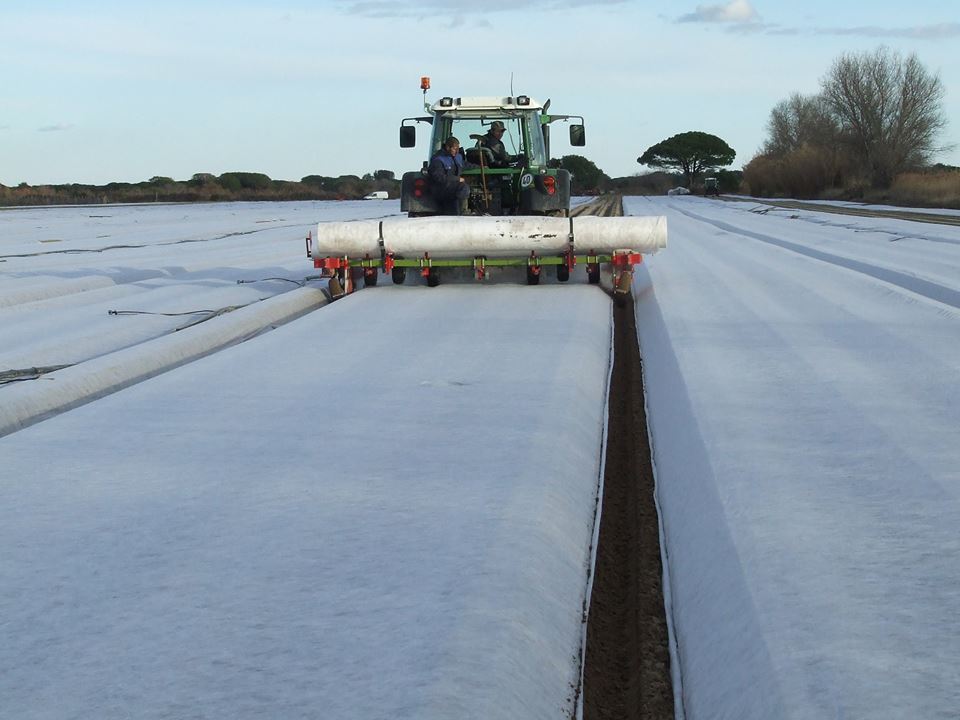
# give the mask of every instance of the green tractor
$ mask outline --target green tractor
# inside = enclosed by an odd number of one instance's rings
[[[470,194],[467,203],[467,215],[533,215],[567,217],[570,209],[570,172],[561,168],[559,160],[550,160],[550,124],[557,121],[579,120],[569,126],[569,145],[582,146],[586,143],[582,116],[548,115],[550,100],[542,104],[525,94],[509,97],[443,97],[432,105],[424,101],[428,116],[403,119],[400,128],[400,147],[407,148],[416,146],[416,123],[428,123],[432,125],[428,156],[421,170],[403,173],[401,190],[401,210],[412,217],[442,214],[441,204],[430,192],[427,176],[428,163],[449,136],[460,138],[465,163],[462,175],[469,184]],[[504,164],[496,162],[481,140],[495,122],[505,126],[502,141],[510,160]],[[425,98],[430,79],[423,78],[421,84]]]

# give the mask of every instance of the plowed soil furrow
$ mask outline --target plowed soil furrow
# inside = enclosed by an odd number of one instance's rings
[[[598,199],[579,205],[571,209],[569,214],[574,217],[582,215],[613,216],[622,216],[622,197],[618,194],[600,196]]]
[[[583,691],[585,720],[620,720],[638,718],[674,718],[667,629],[663,598],[658,516],[654,500],[654,480],[647,431],[641,363],[632,298],[628,296],[614,302],[614,363],[610,390],[607,449],[599,537],[587,632]],[[584,205],[582,214],[622,215],[621,197],[611,195]]]
[[[900,210],[875,209],[852,206],[833,206],[815,202],[808,202],[788,200],[770,200],[753,198],[723,197],[725,201],[757,203],[779,208],[808,210],[835,214],[877,218],[890,218],[915,222],[950,225],[960,225],[960,216],[927,212],[915,212],[908,209]]]

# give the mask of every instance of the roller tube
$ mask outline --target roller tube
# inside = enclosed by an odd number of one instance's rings
[[[539,255],[562,253],[568,249],[572,225],[575,248],[578,252],[610,253],[621,249],[650,255],[667,245],[667,222],[664,216],[617,217],[607,218],[591,216],[560,218],[533,216],[487,217],[464,217],[438,216],[412,219],[393,218],[381,221],[368,220],[344,222],[320,223],[312,238],[311,251],[314,257],[379,257],[381,252],[413,257],[427,253],[436,258],[454,258],[484,255],[503,257],[522,257],[534,252]]]

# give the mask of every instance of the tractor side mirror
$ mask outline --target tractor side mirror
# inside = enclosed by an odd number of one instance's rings
[[[400,148],[406,148],[415,147],[416,143],[416,127],[412,125],[407,126],[401,126],[399,134]]]
[[[569,128],[569,139],[570,145],[579,147],[585,145],[585,129],[583,124],[572,124]]]

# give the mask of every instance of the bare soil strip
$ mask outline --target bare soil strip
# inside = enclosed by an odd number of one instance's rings
[[[799,209],[846,215],[880,218],[888,218],[935,224],[954,225],[960,225],[960,216],[944,214],[912,212],[908,210],[884,210],[861,208],[853,206],[837,206],[822,204],[814,202],[761,200],[753,198],[744,198],[724,197],[723,200],[735,202],[750,202],[788,209]]]
[[[614,301],[614,364],[611,381],[604,485],[597,556],[587,629],[583,692],[585,720],[621,720],[637,718],[674,718],[667,629],[662,588],[662,572],[657,511],[654,501],[654,480],[647,432],[642,374],[632,296]],[[619,195],[587,204],[593,215],[623,215]]]
[[[622,216],[622,197],[618,194],[610,194],[577,206],[571,208],[569,215],[573,217],[584,215],[611,216]]]
[[[647,433],[640,359],[632,300],[614,305],[614,363],[610,396],[608,439],[598,550],[587,631],[584,679],[584,720],[622,720],[628,718],[674,718],[667,629],[662,590],[662,576],[657,513],[653,498],[654,484]]]

